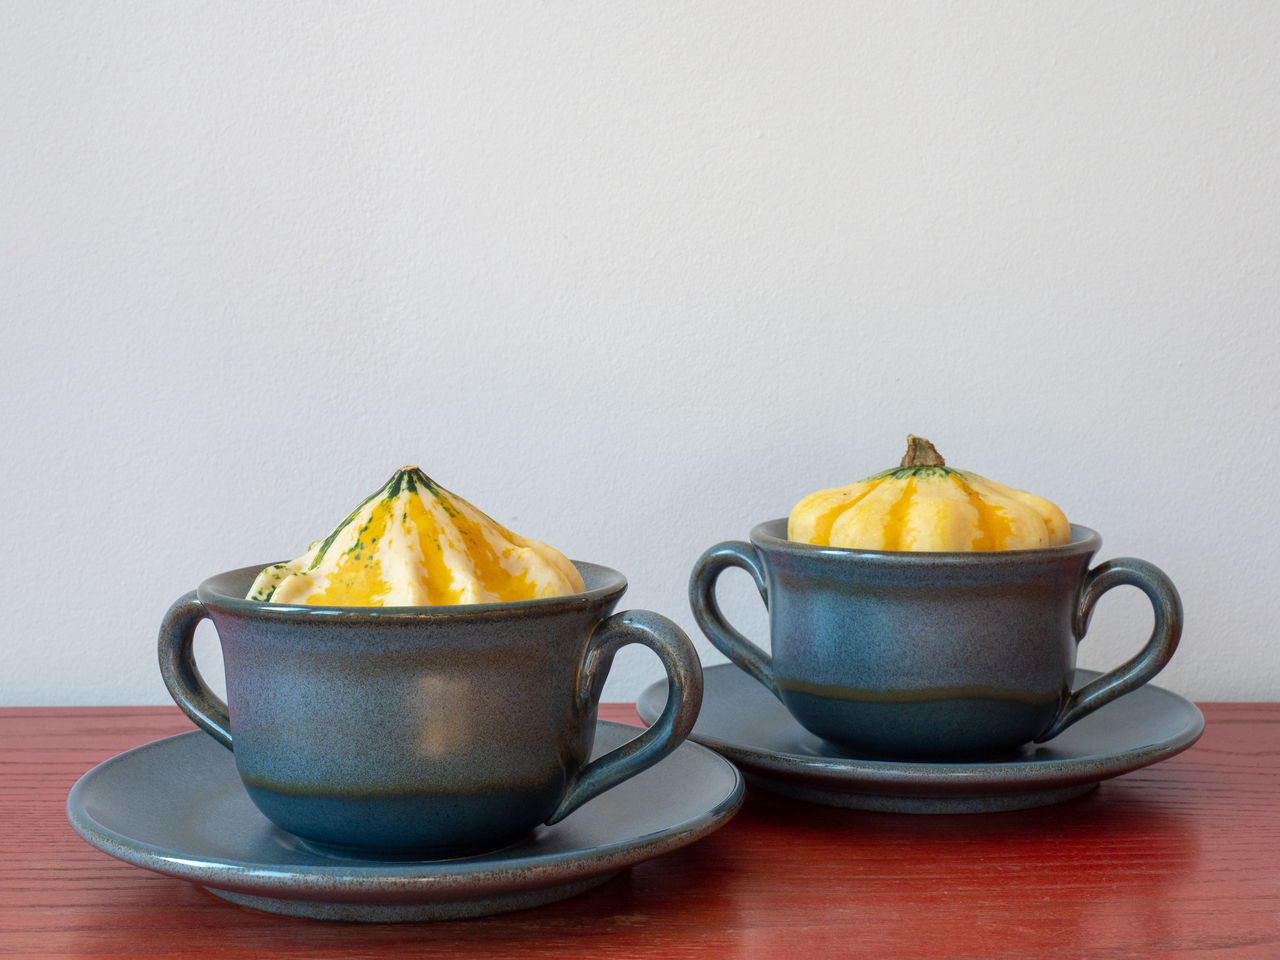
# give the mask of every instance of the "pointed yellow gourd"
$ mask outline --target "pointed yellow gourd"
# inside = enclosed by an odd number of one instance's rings
[[[931,443],[923,438],[908,436],[908,450],[899,467],[883,471],[855,484],[814,492],[795,505],[788,519],[788,539],[818,545],[862,549],[947,552],[1021,549],[1064,544],[1070,541],[1070,528],[1064,513],[1047,499],[1000,484],[973,473],[948,467]]]
[[[246,598],[277,603],[350,606],[412,606],[465,604],[524,600],[578,593],[586,588],[576,568],[562,553],[543,543],[516,535],[461,498],[437,485],[416,467],[406,466],[397,471],[384,486],[363,501],[332,533],[292,561],[267,567],[257,577]]]

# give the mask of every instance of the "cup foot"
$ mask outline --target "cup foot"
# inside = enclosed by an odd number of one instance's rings
[[[938,762],[1001,761],[1017,758],[1038,733],[1049,726],[1057,712],[1060,695],[1040,696],[1017,692],[956,690],[888,692],[841,690],[823,696],[784,687],[783,702],[801,725],[848,756],[875,759]]]
[[[790,799],[836,807],[872,812],[929,815],[1001,813],[1056,804],[1084,796],[1099,787],[1097,781],[1063,787],[970,795],[914,795],[909,792],[897,793],[863,792],[844,785],[834,787],[805,782],[789,776],[774,776],[753,772],[745,774],[752,786]]]
[[[859,741],[845,742],[822,738],[828,749],[849,759],[886,762],[952,763],[956,764],[975,763],[1001,763],[1015,761],[1025,756],[1033,749],[1033,745],[1027,744],[972,749],[948,745],[935,749],[898,744],[888,747],[878,744],[872,745]]]
[[[528,837],[554,806],[554,791],[507,794],[426,794],[408,791],[379,794],[334,793],[320,794],[266,788],[245,782],[249,798],[272,824],[319,855],[369,861],[437,861],[479,856],[503,849]]]

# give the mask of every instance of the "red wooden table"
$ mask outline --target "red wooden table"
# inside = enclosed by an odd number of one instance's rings
[[[119,862],[82,842],[65,820],[65,795],[81,773],[118,752],[192,727],[175,708],[0,708],[0,956],[68,959],[90,957],[318,958],[323,957],[784,957],[1043,958],[1280,957],[1280,704],[1206,704],[1206,734],[1189,752],[1109,782],[1084,797],[1048,808],[997,814],[941,816],[874,814],[799,804],[752,790],[736,819],[703,841],[632,868],[584,895],[537,909],[480,919],[435,924],[356,925],[283,918],[234,906],[193,885]],[[611,704],[602,717],[635,721],[632,707]]]

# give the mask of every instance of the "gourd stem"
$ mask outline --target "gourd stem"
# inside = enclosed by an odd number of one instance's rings
[[[930,441],[924,438],[908,434],[908,448],[900,464],[900,468],[909,468],[931,466],[941,467],[945,465],[945,461]]]

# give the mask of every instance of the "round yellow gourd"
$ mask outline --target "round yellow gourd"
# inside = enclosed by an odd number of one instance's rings
[[[899,467],[887,470],[852,485],[819,491],[802,499],[793,509],[788,520],[788,539],[805,543],[849,548],[904,551],[982,551],[1032,548],[1069,543],[1071,529],[1063,512],[1047,499],[999,484],[973,473],[948,467],[929,440],[909,435],[908,450]]]
[[[384,486],[363,501],[332,533],[292,561],[267,567],[259,574],[247,595],[248,599],[279,603],[350,606],[407,606],[464,604],[524,600],[582,592],[586,588],[576,568],[563,554],[548,545],[516,535],[456,495],[436,485],[418,467],[406,466],[397,471]]]

